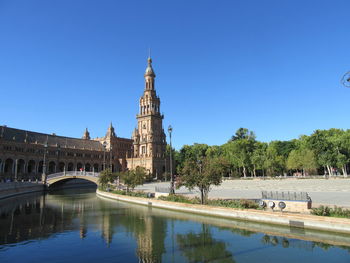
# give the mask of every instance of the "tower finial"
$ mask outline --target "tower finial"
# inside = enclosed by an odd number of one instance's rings
[[[149,48],[149,55],[148,57],[150,60],[151,56],[151,48]]]

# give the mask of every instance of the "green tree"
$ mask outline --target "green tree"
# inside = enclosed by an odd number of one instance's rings
[[[127,192],[129,192],[129,190],[134,190],[134,188],[138,185],[142,185],[144,182],[146,177],[146,173],[145,168],[137,166],[135,170],[129,170],[122,174],[121,179],[124,185],[126,185],[127,188]]]
[[[176,171],[180,174],[182,169],[184,166],[186,161],[194,161],[194,162],[199,159],[204,158],[209,147],[208,145],[195,143],[196,144],[190,145],[185,145],[180,149],[179,153],[175,157],[177,161]]]
[[[255,144],[254,150],[251,157],[251,162],[253,166],[253,170],[254,178],[256,175],[256,170],[260,170],[262,171],[262,175],[265,176],[265,168],[267,156],[266,149],[267,151],[267,143],[257,142]]]
[[[252,164],[251,160],[254,150],[255,145],[255,141],[248,139],[240,139],[238,140],[230,141],[223,146],[224,148],[225,154],[232,166],[235,166],[239,168],[242,168],[243,176],[247,178],[248,172],[249,170],[253,170],[252,168]]]
[[[105,189],[109,186],[107,185],[114,183],[118,176],[118,174],[114,173],[109,169],[108,169],[101,171],[98,181],[99,185],[103,188],[101,189]]]
[[[331,129],[327,130],[317,130],[311,135],[307,139],[308,148],[313,150],[317,158],[318,165],[325,167],[327,170],[329,175],[333,175],[333,168],[337,166],[339,159],[337,158],[339,154],[339,148],[336,147],[335,139],[341,135],[341,130],[337,129]]]
[[[286,157],[283,155],[282,150],[282,144],[278,141],[273,141],[268,144],[268,146],[266,152],[266,159],[265,166],[270,176],[283,175],[285,170],[286,170]]]
[[[287,168],[290,169],[302,170],[304,176],[306,173],[306,171],[311,171],[316,169],[317,168],[317,164],[315,156],[312,150],[307,149],[303,148],[305,149],[299,149],[293,150],[291,151],[287,160]]]
[[[222,181],[223,166],[221,158],[209,158],[205,157],[197,161],[187,160],[182,170],[182,174],[178,180],[178,187],[183,185],[191,190],[197,187],[201,194],[201,203],[203,204],[207,203],[208,195],[212,185],[220,185]]]
[[[235,135],[233,135],[229,141],[233,141],[237,140],[246,139],[255,140],[256,138],[256,136],[254,132],[253,131],[249,131],[249,129],[240,127],[235,133]]]

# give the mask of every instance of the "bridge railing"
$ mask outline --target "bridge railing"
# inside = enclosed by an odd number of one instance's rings
[[[47,175],[47,179],[57,178],[55,177],[70,176],[82,176],[99,177],[99,176],[100,173],[95,172],[77,171],[67,171],[65,172],[61,172]]]

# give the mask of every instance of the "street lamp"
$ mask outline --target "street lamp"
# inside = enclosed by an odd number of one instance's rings
[[[103,159],[103,170],[105,170],[106,163],[105,158],[106,144],[106,142],[104,142],[103,145],[104,154]]]
[[[44,183],[46,184],[47,177],[46,174],[46,154],[48,146],[47,141],[44,145],[44,152],[43,165],[42,180],[44,179]]]
[[[113,156],[112,151],[112,144],[110,147],[110,169],[113,173],[112,159]]]
[[[60,153],[61,147],[60,149],[60,144],[57,144],[57,158],[58,168],[59,172],[61,172],[60,167]],[[55,172],[57,172],[57,165],[55,168]]]
[[[14,181],[17,182],[18,172],[18,159],[16,159],[15,162],[15,176]]]
[[[172,131],[173,129],[171,125],[169,125],[168,128],[169,135],[170,141],[170,194],[175,194],[174,185],[174,180],[172,166],[172,146],[171,137]]]

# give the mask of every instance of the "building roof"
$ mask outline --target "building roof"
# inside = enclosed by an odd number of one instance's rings
[[[58,136],[54,134],[51,135],[47,134],[30,131],[17,129],[4,126],[0,126],[0,138],[4,139],[5,141],[9,141],[23,143],[39,144],[43,145],[47,143],[49,147],[56,147],[60,146],[62,148],[83,149],[88,150],[103,151],[103,147],[100,142],[92,140],[74,138],[61,136]]]

